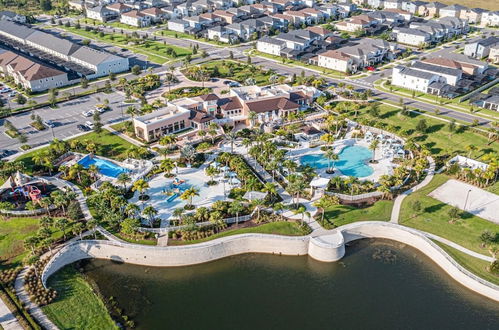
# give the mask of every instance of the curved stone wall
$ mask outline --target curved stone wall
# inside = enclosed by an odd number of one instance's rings
[[[327,234],[316,237],[303,236],[299,237],[258,234],[245,234],[226,237],[198,244],[181,246],[157,247],[109,241],[86,240],[73,242],[60,249],[52,258],[47,265],[42,275],[42,280],[45,285],[51,275],[64,266],[79,260],[89,258],[96,258],[107,259],[147,266],[182,266],[203,263],[233,255],[248,253],[266,253],[288,255],[304,255],[309,254],[314,259],[325,262],[337,261],[343,257],[345,252],[345,243],[362,238],[382,238],[398,241],[409,245],[424,253],[459,283],[468,288],[491,299],[499,301],[499,287],[482,279],[463,268],[436,244],[419,231],[392,223],[374,221],[353,223],[331,230]]]

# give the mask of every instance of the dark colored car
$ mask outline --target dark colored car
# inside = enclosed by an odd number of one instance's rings
[[[80,124],[78,126],[77,124],[77,129],[83,132],[85,132],[89,130],[89,128],[87,126]]]

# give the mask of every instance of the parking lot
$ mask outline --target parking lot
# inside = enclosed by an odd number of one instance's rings
[[[127,105],[122,103],[125,95],[115,92],[111,94],[100,93],[61,103],[54,109],[46,107],[36,110],[36,114],[40,116],[43,121],[51,120],[54,124],[54,127],[39,131],[30,126],[31,121],[31,112],[23,113],[7,118],[19,131],[27,136],[28,140],[27,144],[33,147],[46,143],[56,137],[62,139],[81,133],[76,126],[83,124],[87,121],[93,121],[91,116],[87,117],[83,116],[81,112],[93,109],[95,105],[102,103],[103,99],[108,99],[110,110],[101,114],[101,121],[104,124],[120,120],[126,109]],[[11,138],[5,134],[5,128],[2,126],[0,137],[0,149],[5,150],[18,150],[21,144],[18,140]],[[1,119],[0,125],[3,125],[5,119]]]

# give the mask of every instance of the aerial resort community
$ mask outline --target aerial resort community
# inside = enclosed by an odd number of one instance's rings
[[[443,0],[436,2],[401,0],[112,0],[10,0],[0,4],[0,329],[218,329],[401,329],[498,329],[499,303],[499,3],[495,1]]]

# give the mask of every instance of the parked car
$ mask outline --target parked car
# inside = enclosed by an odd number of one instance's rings
[[[55,123],[51,120],[47,120],[43,121],[43,124],[48,127],[51,128],[55,127]]]
[[[91,110],[87,111],[83,111],[82,114],[82,115],[86,117],[89,117],[93,116],[93,115],[95,111],[96,110]]]
[[[229,85],[229,87],[240,87],[241,85],[237,82],[230,82]]]
[[[15,150],[8,150],[4,149],[6,150],[0,150],[0,158],[4,158],[12,155],[17,153],[17,151]]]
[[[17,93],[16,91],[11,91],[13,92],[10,92],[8,96],[11,97],[15,97]]]
[[[222,82],[224,83],[222,84],[229,85],[232,83],[230,80],[226,80]]]
[[[1,93],[6,93],[11,91],[11,89],[7,87],[5,87],[1,89],[0,92]]]
[[[80,131],[85,132],[89,130],[89,128],[87,126],[80,124],[78,126],[77,124],[77,129]]]
[[[103,113],[109,110],[110,109],[109,106],[105,105],[96,105],[95,107],[95,111],[98,111],[99,113]]]
[[[369,71],[374,71],[372,72],[376,71],[376,68],[372,66],[368,66],[366,69]]]
[[[89,129],[93,129],[94,127],[94,123],[90,121],[86,121],[85,124],[85,126],[89,128]]]

